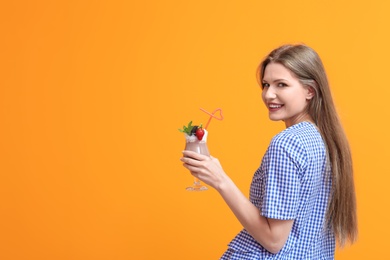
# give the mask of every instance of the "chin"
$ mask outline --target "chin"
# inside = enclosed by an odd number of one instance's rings
[[[270,116],[269,115],[269,119],[272,121],[284,121],[284,119],[278,117]]]

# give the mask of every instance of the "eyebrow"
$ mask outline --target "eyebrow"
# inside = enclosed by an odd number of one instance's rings
[[[287,81],[288,83],[289,80],[281,78],[282,79],[277,79],[272,82],[278,83],[276,82]],[[267,80],[263,79],[262,82],[269,82]]]

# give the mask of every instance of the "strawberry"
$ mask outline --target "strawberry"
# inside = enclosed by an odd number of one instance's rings
[[[204,135],[204,131],[202,127],[198,127],[195,133],[195,134],[198,139],[198,140],[202,140],[202,139]]]

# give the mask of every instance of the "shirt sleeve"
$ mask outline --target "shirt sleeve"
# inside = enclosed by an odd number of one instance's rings
[[[269,218],[284,220],[294,219],[296,218],[299,205],[300,193],[300,172],[302,168],[302,158],[305,153],[299,141],[292,135],[282,135],[273,139],[263,159],[263,167],[265,182],[265,188],[261,212],[262,215]]]

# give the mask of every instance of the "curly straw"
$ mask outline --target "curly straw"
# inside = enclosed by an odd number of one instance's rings
[[[215,109],[212,113],[210,113],[204,109],[202,108],[199,109],[201,110],[207,114],[211,116],[210,117],[207,123],[204,128],[205,128],[206,130],[209,125],[212,118],[214,118],[218,120],[223,120],[223,118],[222,109],[220,108]],[[219,113],[219,117],[218,117],[214,115],[217,111],[221,112]]]

